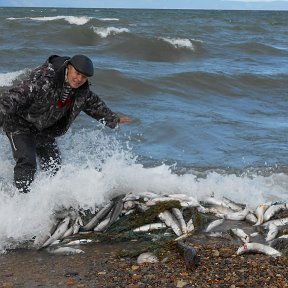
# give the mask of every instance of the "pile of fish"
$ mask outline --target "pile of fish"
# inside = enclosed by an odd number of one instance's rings
[[[243,243],[236,252],[237,255],[248,253],[261,253],[272,256],[282,256],[281,252],[274,248],[282,241],[287,247],[288,236],[288,204],[278,202],[261,204],[255,210],[250,209],[244,205],[236,203],[225,197],[217,198],[213,196],[204,198],[199,201],[192,197],[184,194],[178,194],[159,196],[159,194],[148,192],[143,192],[136,195],[131,193],[117,196],[100,207],[95,208],[95,213],[84,211],[72,209],[65,211],[55,213],[53,222],[49,233],[37,235],[34,240],[34,246],[40,249],[45,249],[51,253],[69,254],[84,253],[83,250],[74,248],[71,246],[85,244],[93,241],[88,239],[72,240],[70,236],[93,232],[104,233],[116,222],[122,217],[130,215],[132,216],[136,213],[143,213],[159,203],[174,201],[179,204],[172,208],[159,213],[156,221],[152,223],[146,223],[142,226],[133,228],[133,233],[145,232],[149,233],[155,230],[172,231],[175,233],[175,241],[179,242],[201,229],[194,224],[193,217],[189,219],[184,219],[184,212],[192,209],[201,215],[211,215],[215,219],[203,227],[203,233],[210,237],[222,237],[224,233],[228,232],[239,239]],[[250,234],[239,228],[239,221],[249,223],[250,230]],[[227,222],[230,226],[229,231],[216,232],[218,228]],[[254,242],[250,239],[259,236],[261,232],[266,236],[264,240]],[[281,219],[281,213],[285,215]]]

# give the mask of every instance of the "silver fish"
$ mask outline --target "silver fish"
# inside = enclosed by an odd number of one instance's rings
[[[80,249],[76,249],[71,247],[63,247],[55,248],[50,247],[46,248],[46,250],[47,251],[52,254],[69,255],[80,254],[85,253],[84,251]]]
[[[151,199],[159,197],[159,194],[158,194],[151,192],[147,191],[145,192],[141,192],[137,194],[141,197],[139,198],[150,199]]]
[[[224,219],[220,219],[216,220],[210,223],[207,227],[205,231],[205,232],[209,232],[215,228],[216,227],[220,225],[224,222]]]
[[[279,231],[279,230],[278,226],[272,223],[268,226],[269,228],[269,230],[265,239],[267,242],[271,241],[276,238]]]
[[[140,265],[146,263],[155,263],[159,262],[159,261],[158,257],[154,254],[150,252],[147,252],[140,254],[137,259],[137,263]]]
[[[231,231],[234,235],[238,237],[243,243],[247,243],[250,242],[250,238],[249,235],[246,234],[242,229],[238,228],[232,228]]]
[[[245,220],[246,220],[251,223],[254,224],[256,224],[258,220],[256,216],[251,212],[250,212],[246,215]]]
[[[189,196],[185,194],[169,194],[168,197],[173,200],[179,200],[181,204],[182,202],[185,203],[189,203],[190,207],[198,207],[200,205],[198,200],[195,198],[191,196]]]
[[[167,227],[165,223],[150,223],[152,224],[147,224],[134,229],[133,231],[136,232],[146,232],[154,230],[162,229]]]
[[[87,244],[92,242],[92,240],[90,239],[79,239],[77,240],[73,240],[65,244],[65,246],[81,245]]]
[[[234,212],[226,214],[218,215],[219,216],[225,219],[231,220],[235,220],[239,221],[244,220],[249,212],[249,209],[248,208],[244,208],[246,209],[236,212]]]
[[[62,239],[63,239],[72,235],[73,235],[73,230],[74,230],[73,226],[70,226],[66,231],[61,238]]]
[[[162,221],[169,227],[171,227],[175,234],[178,236],[182,235],[182,232],[177,220],[175,218],[167,209],[166,211],[159,213],[158,218]]]
[[[245,207],[245,205],[239,204],[235,202],[230,199],[227,199],[229,198],[223,196],[223,198],[222,198],[224,203],[231,209],[235,211],[240,211],[244,209]]]
[[[262,204],[258,205],[255,211],[255,212],[257,219],[258,219],[256,224],[255,225],[255,226],[260,225],[264,222],[264,214],[267,209],[268,209],[269,205],[265,204]]]
[[[272,223],[276,225],[277,226],[283,226],[288,224],[288,217],[279,219],[271,220],[262,224],[263,227],[264,225],[264,227],[268,226]]]
[[[187,223],[186,227],[187,225],[187,233],[189,233],[195,230],[195,227],[193,223],[193,219],[191,218]]]
[[[132,201],[139,200],[140,198],[140,196],[139,195],[135,195],[131,193],[127,194],[123,199],[123,202]]]
[[[42,248],[49,246],[50,244],[59,239],[64,235],[68,228],[70,220],[70,217],[68,216],[62,221],[61,221],[57,227],[56,231],[52,234],[50,238],[42,245]]]
[[[247,253],[261,253],[270,256],[281,256],[281,253],[275,249],[267,245],[262,244],[258,243],[246,243],[238,249],[236,253],[237,255],[241,255]]]
[[[216,197],[206,197],[200,202],[204,202],[202,203],[210,205],[222,206],[228,208],[230,208],[223,200],[215,198]]]
[[[277,204],[275,205],[271,205],[270,208],[269,206],[265,212],[263,217],[264,221],[265,222],[269,220],[276,214],[280,211],[288,209],[288,204]]]
[[[95,232],[103,232],[106,228],[110,220],[110,219],[109,215],[108,217],[101,221],[94,229]]]

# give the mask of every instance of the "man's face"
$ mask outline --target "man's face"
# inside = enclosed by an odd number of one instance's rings
[[[72,65],[68,64],[67,69],[68,69],[67,78],[68,81],[71,87],[75,89],[80,87],[81,86],[87,81],[88,77],[77,71]]]

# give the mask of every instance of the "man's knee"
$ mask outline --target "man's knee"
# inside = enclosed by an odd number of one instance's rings
[[[37,167],[36,157],[35,138],[33,135],[28,134],[24,134],[6,133],[10,141],[13,153],[13,156],[16,162],[14,169],[14,178],[15,186],[22,192],[28,192],[28,188],[31,183],[34,179],[34,177]]]

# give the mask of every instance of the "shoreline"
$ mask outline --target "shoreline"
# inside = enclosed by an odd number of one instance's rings
[[[43,250],[17,249],[0,256],[0,287],[93,287],[128,287],[132,288],[143,287],[249,287],[275,287],[284,288],[288,287],[288,256],[273,257],[260,254],[248,254],[237,256],[236,251],[239,245],[229,239],[209,238],[202,234],[196,234],[185,239],[188,244],[195,248],[200,259],[199,266],[191,269],[185,266],[185,262],[178,248],[169,241],[157,251],[160,262],[137,265],[137,257],[133,256],[123,257],[124,254],[135,253],[144,242],[139,240],[110,243],[100,242],[93,242],[79,247],[86,253],[66,256],[50,254]]]

